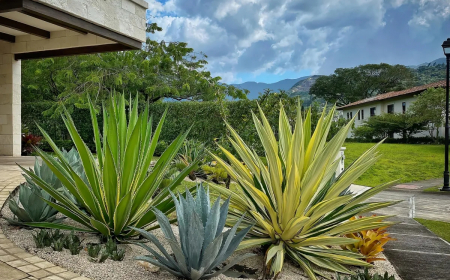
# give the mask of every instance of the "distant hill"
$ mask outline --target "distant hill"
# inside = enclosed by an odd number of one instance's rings
[[[431,66],[444,64],[445,66],[446,62],[446,58],[442,57],[444,58],[439,58],[434,60],[430,62],[426,62],[418,65],[408,66],[406,66],[410,68],[417,69],[418,67],[425,66]]]
[[[247,95],[250,100],[257,99],[259,95],[259,93],[263,93],[265,89],[270,89],[274,91],[284,90],[287,91],[291,89],[297,82],[298,82],[306,79],[310,77],[308,76],[304,77],[302,77],[295,79],[285,79],[275,83],[269,83],[251,82],[247,82],[240,84],[234,84],[232,85],[240,89],[246,89],[250,91],[251,92]]]
[[[312,101],[311,97],[309,94],[309,92],[311,88],[319,77],[321,77],[321,75],[314,75],[309,77],[305,79],[299,81],[295,84],[292,87],[288,92],[288,94],[292,97],[294,97],[299,96],[304,102],[305,107],[310,105]]]

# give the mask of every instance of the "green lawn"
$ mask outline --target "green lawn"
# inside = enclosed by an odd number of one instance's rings
[[[399,179],[401,183],[437,178],[441,177],[443,172],[444,158],[444,145],[420,145],[398,144],[382,144],[379,149],[382,156],[376,164],[363,175],[360,179],[355,182],[357,184],[374,187],[382,183]],[[372,143],[346,143],[345,160],[345,165],[347,166],[374,144]]]
[[[417,218],[414,219],[426,227],[438,236],[447,241],[448,242],[450,242],[450,223],[443,222],[439,221],[435,221]]]

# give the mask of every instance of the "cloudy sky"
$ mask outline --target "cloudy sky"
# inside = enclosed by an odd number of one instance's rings
[[[441,44],[450,34],[450,0],[147,0],[149,4],[148,19],[162,27],[163,31],[151,36],[156,40],[187,42],[196,51],[202,51],[208,55],[208,69],[215,75],[221,76],[224,81],[230,83],[238,83],[247,81],[272,82],[287,78],[296,78],[312,74],[330,74],[338,67],[351,67],[368,63],[382,63],[414,65],[430,61],[443,56]]]

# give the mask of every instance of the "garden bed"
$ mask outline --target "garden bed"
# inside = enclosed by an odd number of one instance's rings
[[[58,252],[49,247],[42,249],[37,249],[31,233],[39,231],[11,226],[2,218],[0,224],[6,237],[18,246],[30,253],[73,272],[81,274],[93,280],[109,280],[164,279],[178,279],[167,272],[160,270],[156,267],[148,264],[142,264],[134,259],[137,256],[147,254],[147,251],[136,245],[128,244],[118,244],[119,248],[125,249],[125,257],[123,261],[114,261],[109,259],[102,263],[91,262],[87,253],[86,246],[89,243],[99,243],[100,239],[98,235],[83,233],[76,233],[82,241],[83,248],[79,255],[71,255],[69,251],[65,250]],[[262,270],[264,253],[255,248],[254,251],[258,256],[243,261],[240,266],[231,272],[246,270],[248,276],[256,278],[262,276]],[[293,279],[308,279],[298,266],[287,259],[286,260],[282,273],[278,279],[282,280]],[[378,261],[370,272],[382,274],[386,271],[396,279],[400,278],[391,264],[387,261]],[[1,213],[3,217],[12,218],[12,214],[9,209],[7,200]],[[160,241],[164,241],[164,236],[160,230],[156,230],[151,233],[156,235]],[[222,275],[213,279],[239,279]],[[67,219],[63,223],[73,224],[73,220]],[[71,232],[63,232],[67,235]],[[168,247],[167,243],[162,245]],[[242,254],[242,252],[238,252],[235,254]],[[176,228],[173,232],[177,233]]]

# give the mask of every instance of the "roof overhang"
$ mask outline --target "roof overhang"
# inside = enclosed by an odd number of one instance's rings
[[[52,39],[52,33],[65,30],[75,32],[79,35],[94,35],[98,38],[102,38],[102,42],[91,45],[66,45],[56,48],[33,50],[31,51],[27,49],[15,52],[15,59],[31,59],[84,54],[104,52],[141,49],[142,42],[102,26],[93,23],[81,18],[44,4],[39,3],[32,0],[0,0],[0,41],[5,41],[10,43],[14,46],[20,37],[28,34],[41,40],[48,40]]]

